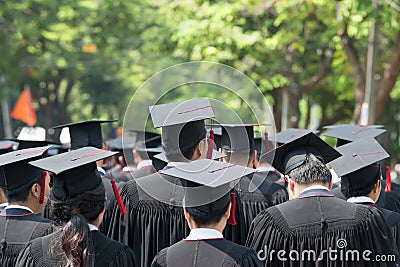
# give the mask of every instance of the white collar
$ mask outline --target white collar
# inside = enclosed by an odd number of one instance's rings
[[[303,193],[310,190],[319,189],[328,190],[329,192],[329,188],[325,187],[327,186],[317,185],[312,185],[314,186],[310,186],[304,189],[301,193]]]
[[[122,168],[122,171],[125,172],[132,172],[137,170],[137,168],[129,166],[126,166]]]
[[[347,202],[356,203],[375,203],[370,197],[364,196],[359,196],[357,197],[352,197],[348,199],[347,198]]]
[[[9,205],[4,209],[6,210],[15,208],[16,209],[21,209],[26,210],[32,213],[34,212],[29,208],[25,206],[17,205]]]
[[[6,203],[1,203],[0,205],[0,209],[2,207],[4,207],[4,208],[8,206],[8,202],[4,202]]]
[[[105,170],[101,167],[97,166],[97,169],[100,174],[101,176],[102,174],[102,176],[106,174]]]
[[[98,231],[98,227],[97,227],[94,225],[88,223],[89,230],[92,231]]]
[[[138,165],[137,163],[137,169],[140,169],[144,167],[151,166],[152,166],[152,161],[150,160],[145,160],[141,161]]]
[[[223,237],[222,233],[214,229],[206,228],[197,228],[191,230],[189,236],[184,240],[191,241],[197,240],[214,239],[223,239]]]

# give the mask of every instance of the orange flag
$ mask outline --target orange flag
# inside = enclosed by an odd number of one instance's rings
[[[25,122],[26,124],[30,126],[34,126],[36,124],[37,120],[35,111],[33,105],[33,99],[30,88],[29,86],[25,86],[24,90],[23,90],[14,106],[14,107],[11,113],[11,118],[19,120]]]

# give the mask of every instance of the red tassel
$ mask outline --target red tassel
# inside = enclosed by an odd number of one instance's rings
[[[115,197],[119,207],[121,216],[123,216],[127,214],[126,209],[123,202],[118,190],[115,179],[112,179],[111,182],[114,194]]]
[[[268,132],[265,132],[264,137],[265,135],[265,151],[264,151],[265,153],[269,152],[270,149],[269,144],[269,137],[268,139],[269,135]],[[258,152],[261,154],[261,151]]]
[[[41,188],[39,202],[41,204],[45,203],[44,202],[44,192],[46,187],[45,182],[46,184],[46,180],[47,172],[46,171],[42,171],[41,174]]]
[[[214,147],[214,131],[212,128],[210,131],[210,136],[208,143],[207,157],[208,159],[212,159],[212,154]]]
[[[235,192],[231,192],[230,194],[231,198],[231,208],[230,217],[228,219],[228,224],[232,225],[236,225],[236,196]]]
[[[386,170],[386,181],[385,192],[391,192],[391,179],[390,168],[389,166],[385,166]]]

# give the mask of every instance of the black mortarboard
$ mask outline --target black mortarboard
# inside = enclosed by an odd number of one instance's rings
[[[337,147],[356,140],[367,137],[375,137],[387,131],[383,129],[379,129],[374,126],[369,126],[347,125],[343,125],[337,127],[331,128],[321,135],[326,136],[337,138]]]
[[[125,163],[129,165],[134,163],[134,158],[132,149],[135,147],[136,142],[136,138],[134,138],[130,136],[123,136],[116,138],[108,140],[107,141],[107,149],[113,151],[118,151],[118,153],[115,157],[123,156]]]
[[[136,145],[139,146],[144,146],[148,148],[153,148],[161,146],[161,135],[158,133],[153,132],[145,130],[129,129],[130,132],[135,132],[136,134]]]
[[[260,124],[219,124],[222,128],[221,137],[221,148],[222,148],[228,151],[237,152],[249,151],[250,152],[254,151],[255,147],[254,140],[254,126],[258,126]]]
[[[354,191],[379,179],[380,173],[380,167],[378,162],[389,157],[389,155],[381,145],[372,137],[367,137],[338,147],[337,149],[343,156],[331,162],[330,165],[341,179],[342,183],[348,183]]]
[[[202,136],[206,134],[204,119],[212,118],[215,116],[208,98],[200,98],[198,99],[193,99],[182,102],[178,102],[166,104],[157,105],[149,107],[150,112],[153,122],[155,128],[162,127],[162,140],[163,146],[169,150],[175,150],[180,149],[181,151],[199,141]]]
[[[33,166],[55,173],[56,175],[53,179],[53,186],[51,192],[51,199],[54,201],[64,201],[70,198],[85,192],[97,189],[99,186],[103,186],[101,177],[97,169],[96,161],[115,155],[117,153],[92,147],[85,147],[79,149],[64,153],[51,157],[34,161],[29,163]]]
[[[18,142],[18,150],[31,148],[48,146],[49,145],[61,145],[61,143],[56,142],[48,140],[39,140],[41,141],[35,140],[25,140],[13,139],[12,141]]]
[[[1,140],[0,143],[0,155],[6,153],[16,150],[18,147],[19,143],[14,141],[8,140]]]
[[[290,128],[289,129],[282,131],[273,136],[270,136],[269,139],[273,141],[274,141],[280,145],[288,143],[311,132],[315,134],[317,134],[320,132],[317,130],[313,130],[311,131],[306,129]]]
[[[333,148],[312,132],[309,132],[304,135],[302,135],[291,141],[269,152],[263,156],[263,160],[269,163],[279,171],[283,174],[287,174],[292,170],[300,166],[304,163],[307,154],[311,153],[318,158],[324,162],[325,164],[337,158],[341,155],[338,151]]]
[[[135,149],[137,150],[136,151],[140,153],[145,153],[150,160],[154,160],[152,159],[157,155],[161,153],[165,155],[163,152],[162,147],[149,148],[143,147],[139,147]]]
[[[103,141],[101,127],[100,123],[114,122],[117,120],[91,120],[89,121],[85,121],[55,126],[53,127],[54,129],[68,127],[70,135],[71,141],[71,146],[72,150],[74,150],[83,147],[90,146],[100,148],[102,148],[102,143]]]
[[[255,169],[249,168],[227,163],[220,162],[208,159],[202,159],[187,163],[179,164],[178,167],[162,170],[161,173],[182,179],[185,189],[185,207],[200,207],[206,211],[211,212],[226,207],[230,200],[230,192],[240,178],[256,171]]]
[[[50,146],[43,147],[39,147],[20,150],[15,151],[0,155],[0,186],[6,189],[6,190],[10,190],[18,188],[37,178],[41,177],[42,170],[38,168],[28,165],[29,161],[35,160],[43,157],[43,156]]]

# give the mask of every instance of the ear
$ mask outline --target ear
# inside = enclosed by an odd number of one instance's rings
[[[32,195],[37,198],[40,198],[40,194],[41,188],[39,184],[37,183],[36,183],[32,185],[31,190]]]
[[[228,207],[224,215],[226,218],[227,219],[229,219],[231,213],[232,203],[229,203]]]
[[[189,213],[184,206],[183,210],[184,212],[184,216],[187,221],[189,221],[191,218]]]
[[[331,190],[333,185],[333,181],[331,178],[331,180],[328,187],[329,189],[330,190]]]
[[[380,180],[377,180],[374,184],[373,189],[372,189],[374,193],[378,193],[380,192],[380,188],[381,184]]]
[[[295,185],[295,183],[293,179],[288,177],[287,176],[288,182],[288,186],[289,190],[294,191]]]
[[[257,150],[254,150],[253,153],[252,166],[255,170],[256,168],[257,170],[259,163],[257,159]]]

